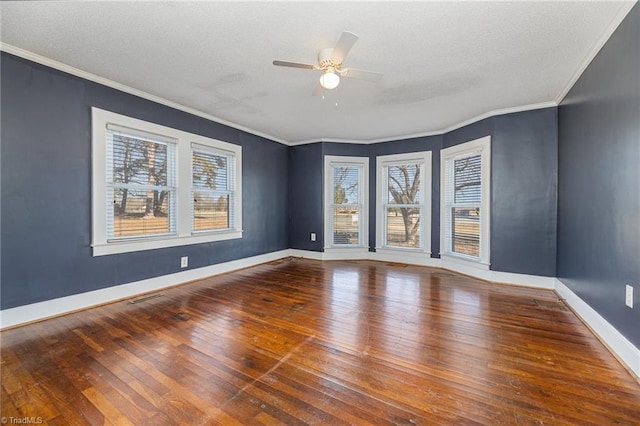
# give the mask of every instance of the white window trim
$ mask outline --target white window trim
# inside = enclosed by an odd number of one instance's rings
[[[92,112],[92,240],[93,256],[98,256],[218,241],[242,238],[242,146],[232,144],[130,117],[93,107]],[[177,213],[176,236],[144,237],[119,241],[108,241],[106,229],[106,131],[108,123],[145,132],[158,134],[177,140]],[[191,212],[191,143],[207,146],[215,149],[233,152],[236,158],[236,184],[235,229],[194,233],[192,229]]]
[[[368,252],[369,242],[368,222],[369,214],[368,184],[369,180],[369,157],[340,156],[333,156],[325,155],[324,160],[324,252],[330,251],[359,250]],[[362,196],[362,202],[363,210],[359,219],[361,224],[360,244],[351,246],[331,244],[331,222],[329,218],[332,213],[330,210],[332,190],[331,185],[331,165],[335,163],[344,164],[351,164],[363,167],[363,173],[362,186],[360,189]]]
[[[376,252],[383,253],[393,253],[402,252],[409,256],[413,254],[418,254],[422,258],[424,254],[431,255],[431,223],[432,193],[431,184],[432,180],[431,176],[432,170],[432,151],[423,151],[419,152],[380,156],[376,156]],[[383,207],[386,188],[384,180],[383,166],[401,162],[405,163],[409,161],[419,161],[424,163],[424,169],[423,178],[421,182],[421,189],[423,196],[423,208],[424,212],[421,230],[424,246],[421,248],[407,248],[390,246],[386,246],[383,239],[384,231],[384,218],[385,212]]]
[[[491,136],[486,136],[481,138],[447,148],[441,150],[441,179],[440,204],[441,208],[440,217],[440,255],[443,260],[487,270],[490,265],[490,222],[491,214],[490,210],[491,164]],[[446,165],[448,160],[474,153],[481,153],[482,175],[481,174],[482,183],[481,189],[482,197],[481,208],[482,214],[480,225],[480,257],[476,258],[452,252],[446,248],[446,237],[450,223],[448,219],[448,210],[446,204],[446,190],[445,186],[447,170]]]

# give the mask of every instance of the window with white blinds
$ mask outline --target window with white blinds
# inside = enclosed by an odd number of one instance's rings
[[[362,247],[368,244],[366,227],[368,211],[366,205],[367,177],[368,159],[357,157],[337,157],[327,156],[326,178],[326,211],[325,220],[327,225],[325,235],[325,247]]]
[[[378,190],[377,203],[377,239],[376,250],[391,249],[413,250],[428,252],[430,245],[430,222],[431,190],[430,186],[431,162],[431,151],[383,156],[377,156],[377,186]]]
[[[231,239],[242,237],[241,176],[242,150],[239,146],[92,107],[92,249],[95,256]]]
[[[176,235],[176,168],[175,161],[176,143],[175,139],[108,124],[106,134],[107,204],[107,239],[111,241],[121,239],[157,236]]]
[[[445,149],[441,152],[442,170],[442,189],[441,217],[442,223],[441,250],[443,255],[453,255],[463,259],[488,264],[489,260],[489,229],[490,141],[489,136],[481,139]]]
[[[235,157],[233,153],[226,152],[199,145],[193,143],[192,150],[192,226],[194,232],[198,232],[230,229],[234,228],[235,209]]]

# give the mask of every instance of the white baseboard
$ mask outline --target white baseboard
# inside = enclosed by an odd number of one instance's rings
[[[459,262],[441,259],[440,267],[449,270],[491,282],[545,289],[554,289],[556,277],[552,277],[532,275],[514,273],[490,270],[480,267],[476,268]]]
[[[294,257],[310,259],[315,260],[324,260],[323,257],[324,253],[322,252],[311,251],[305,250],[293,249],[289,249],[290,256]]]
[[[326,260],[365,260],[369,258],[369,254],[368,247],[364,248],[359,247],[357,248],[326,248],[321,259]]]
[[[431,267],[440,267],[441,263],[440,259],[431,258],[429,253],[407,252],[396,250],[385,249],[381,248],[382,249],[376,249],[376,252],[369,252],[369,259],[374,260],[387,262],[402,263]]]
[[[360,259],[402,263],[414,265],[441,268],[446,269],[483,280],[499,283],[554,290],[556,278],[552,277],[530,275],[487,270],[466,265],[462,263],[435,258],[431,258],[428,254],[406,253],[402,253],[391,250],[380,250],[376,252],[366,252],[362,251],[354,252],[354,257],[335,257],[333,253],[290,249],[291,256],[319,260],[341,260]]]
[[[629,341],[605,319],[558,279],[555,279],[555,291],[561,298],[565,299],[567,303],[576,313],[606,345],[618,358],[630,370],[640,379],[640,349],[636,347]]]
[[[289,249],[279,251],[237,260],[148,279],[59,298],[17,307],[0,311],[0,329],[12,327],[53,317],[107,303],[129,298],[142,294],[157,291],[191,281],[225,273],[290,256]]]
[[[332,248],[330,249],[326,249],[322,252],[294,249],[290,249],[290,256],[316,260],[369,260],[369,255],[368,248]]]

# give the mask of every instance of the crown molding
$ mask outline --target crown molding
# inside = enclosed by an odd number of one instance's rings
[[[247,127],[169,100],[88,72],[0,41],[0,50],[14,55],[90,81],[164,105],[247,133],[289,146],[295,146],[323,142],[353,144],[361,144],[365,145],[378,143],[433,136],[439,136],[484,119],[500,115],[559,106],[557,102],[553,101],[518,106],[490,111],[473,117],[440,130],[430,131],[371,139],[362,139],[318,138],[299,141],[289,141]]]
[[[343,139],[322,138],[299,141],[289,143],[290,146],[294,146],[324,142],[340,143],[359,144],[371,144],[417,138],[442,135],[482,120],[487,118],[514,113],[554,107],[559,105],[554,101],[548,101],[539,103],[494,110],[478,115],[440,130],[434,131],[406,134],[390,137],[365,140]]]
[[[555,102],[559,105],[564,99],[600,51],[622,22],[637,2],[636,0],[631,1],[626,1],[621,3],[618,13],[614,17],[607,28],[603,33],[601,37],[587,54],[563,89],[556,98]]]
[[[14,55],[61,71],[99,84],[167,106],[232,128],[283,144],[289,145],[288,141],[283,140],[274,136],[258,131],[198,110],[134,88],[82,70],[63,63],[5,43],[0,42],[0,50]]]
[[[554,107],[559,105],[554,101],[549,101],[532,104],[524,105],[489,111],[489,112],[474,117],[446,128],[442,132],[442,134],[448,133],[487,118],[514,113]]]

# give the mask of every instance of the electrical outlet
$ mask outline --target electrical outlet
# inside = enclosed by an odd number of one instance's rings
[[[185,256],[181,257],[181,268],[185,268],[188,267],[188,256]]]
[[[626,285],[625,303],[627,307],[633,308],[633,287],[630,285]]]
[[[310,236],[311,241],[316,241],[316,233],[314,232],[312,232]]]

